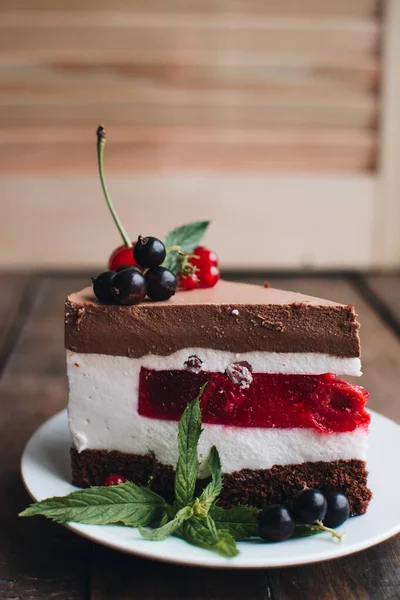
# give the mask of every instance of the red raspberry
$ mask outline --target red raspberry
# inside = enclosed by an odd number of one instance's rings
[[[202,267],[196,274],[200,282],[199,285],[200,288],[210,288],[214,286],[218,281],[220,277],[220,273],[218,268],[213,265],[208,265]]]
[[[192,253],[199,258],[191,258],[190,261],[193,265],[199,268],[210,265],[218,266],[218,258],[216,254],[211,250],[202,246],[198,246]]]
[[[181,275],[179,283],[182,288],[187,291],[193,290],[199,286],[199,280],[196,274],[194,273],[190,275],[183,274]]]

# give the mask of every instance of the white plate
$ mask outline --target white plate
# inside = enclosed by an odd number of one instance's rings
[[[68,525],[71,530],[96,542],[121,551],[157,560],[192,565],[212,567],[251,568],[279,567],[312,563],[340,557],[368,548],[400,532],[400,479],[398,475],[398,461],[400,454],[400,426],[380,415],[371,411],[372,418],[368,466],[370,474],[369,485],[375,495],[365,516],[350,519],[339,530],[346,533],[343,542],[339,544],[328,534],[271,544],[255,541],[239,542],[240,555],[232,559],[226,559],[212,552],[192,546],[181,540],[173,537],[161,542],[144,541],[136,528],[109,525],[103,526],[77,524],[72,523]],[[23,480],[28,491],[35,500],[40,500],[53,496],[64,496],[77,488],[70,483],[69,449],[71,445],[67,422],[67,413],[64,411],[55,415],[37,429],[26,446],[22,457],[21,468]]]

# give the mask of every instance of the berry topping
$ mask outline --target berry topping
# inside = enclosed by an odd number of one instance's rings
[[[114,250],[109,259],[108,267],[111,270],[117,271],[119,268],[129,266],[136,266],[136,263],[133,257],[132,247],[120,246]]]
[[[190,291],[198,287],[199,283],[199,279],[196,274],[197,273],[193,273],[191,274],[182,274],[179,278],[179,285],[183,290]]]
[[[135,305],[143,301],[146,295],[147,290],[145,278],[136,268],[128,268],[130,269],[125,269],[116,274],[113,280],[112,293],[115,303],[123,305]]]
[[[317,521],[322,521],[324,518],[327,511],[327,501],[322,493],[316,490],[306,488],[308,489],[301,490],[295,497],[293,501],[292,511],[296,522],[303,524],[311,524]]]
[[[199,246],[194,249],[193,253],[195,256],[191,258],[190,262],[196,267],[200,268],[204,266],[210,266],[208,265],[218,266],[218,259],[216,254],[211,250],[203,246]]]
[[[259,519],[259,535],[264,539],[275,542],[282,541],[290,537],[293,533],[295,529],[295,524],[288,510],[285,506],[276,504],[266,507],[261,513]]]
[[[95,279],[92,279],[93,283],[93,291],[95,295],[100,302],[108,303],[112,303],[113,301],[112,289],[113,281],[115,277],[115,273],[111,271],[106,271],[97,276]]]
[[[220,278],[220,274],[219,270],[216,266],[212,265],[205,265],[200,268],[196,273],[199,280],[199,288],[208,288],[213,287],[217,283]]]
[[[149,268],[156,267],[162,264],[166,256],[166,250],[164,244],[157,238],[149,236],[145,237],[139,236],[137,241],[133,249],[133,256],[136,263],[144,268]]]
[[[116,273],[118,273],[121,271],[128,269],[132,269],[132,268],[136,270],[141,273],[140,267],[133,265],[123,265],[115,269]]]
[[[110,474],[107,478],[104,484],[106,487],[118,485],[126,482],[126,478],[121,475],[117,474]]]
[[[250,386],[253,380],[252,370],[251,366],[248,362],[244,361],[242,362],[233,363],[226,368],[225,374],[231,382],[238,386],[241,389],[248,389]]]
[[[344,494],[333,490],[328,490],[324,492],[327,503],[327,511],[325,516],[323,519],[323,524],[327,527],[333,528],[337,527],[343,523],[349,518],[350,510],[349,502]]]
[[[203,362],[197,355],[190,355],[184,364],[187,369],[194,371],[201,371]]]
[[[175,275],[169,270],[163,267],[158,266],[149,270],[145,275],[145,278],[147,286],[147,294],[152,301],[160,301],[169,299],[176,292],[177,282]]]

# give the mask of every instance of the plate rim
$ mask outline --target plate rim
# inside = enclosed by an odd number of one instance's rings
[[[248,564],[238,563],[233,559],[229,559],[210,553],[210,561],[204,562],[201,557],[176,557],[170,556],[166,553],[161,555],[155,554],[151,549],[152,545],[149,544],[149,549],[141,548],[132,548],[116,541],[100,538],[95,533],[91,533],[85,528],[98,527],[115,527],[111,525],[92,525],[76,523],[59,524],[82,537],[111,549],[159,562],[209,569],[252,569],[283,568],[287,567],[300,566],[339,559],[343,557],[358,553],[385,541],[400,533],[400,523],[387,530],[381,535],[376,535],[366,543],[361,541],[357,544],[346,548],[345,545],[340,552],[332,556],[319,558],[317,555],[305,556],[304,560],[294,557],[291,561],[290,559],[284,563],[279,559],[275,562],[269,558]],[[38,498],[31,489],[26,479],[26,464],[29,454],[30,446],[39,438],[43,430],[47,430],[53,422],[67,415],[67,407],[48,418],[35,429],[24,446],[20,461],[20,471],[23,484],[29,496],[37,502]],[[392,426],[400,427],[398,423],[381,414],[369,409],[372,419],[385,421]],[[250,542],[238,542],[240,548],[241,544],[252,543]]]

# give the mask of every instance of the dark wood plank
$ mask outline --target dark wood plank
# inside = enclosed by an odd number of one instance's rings
[[[29,308],[29,288],[35,286],[33,276],[25,276],[10,274],[0,274],[0,372],[2,371],[12,349],[20,328],[20,323]]]
[[[399,332],[400,328],[400,274],[395,274],[391,275],[377,275],[364,278],[366,287],[365,292],[370,298],[372,302],[376,302],[377,307],[384,313],[388,320],[392,320],[391,325],[396,327]]]
[[[81,287],[81,282],[54,279],[41,281],[37,290],[30,289],[32,308],[25,323],[21,314],[22,331],[15,344],[14,350],[6,366],[0,386],[2,409],[0,416],[0,431],[3,449],[0,458],[0,475],[2,484],[0,490],[0,598],[34,599],[56,597],[62,600],[82,600],[86,597],[90,544],[59,526],[41,519],[18,519],[17,514],[31,502],[23,487],[19,471],[20,456],[27,439],[40,423],[66,404],[66,384],[64,371],[63,328],[62,310],[65,293],[71,287]]]
[[[273,600],[305,599],[332,600],[395,600],[399,598],[399,589],[400,579],[399,568],[400,546],[400,536],[366,551],[337,560],[325,562],[307,567],[290,568],[283,570],[270,570],[269,575],[273,591]]]
[[[245,570],[229,571],[219,569],[207,570],[199,568],[191,568],[161,563],[157,563],[125,555],[121,555],[104,548],[96,547],[94,553],[94,570],[92,580],[90,600],[190,600],[242,600],[247,597],[256,600],[267,600],[272,598],[267,571],[249,571]]]

